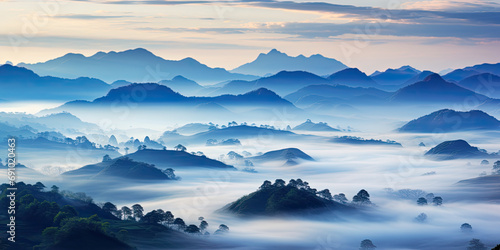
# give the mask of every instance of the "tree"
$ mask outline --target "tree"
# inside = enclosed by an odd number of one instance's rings
[[[142,222],[153,224],[156,224],[160,222],[164,219],[164,213],[161,209],[161,211],[156,210],[152,210],[152,211],[143,216],[141,219]]]
[[[333,198],[329,190],[330,189],[324,189],[324,190],[317,192],[317,195],[322,198],[325,199],[329,200],[333,200]]]
[[[499,244],[492,249],[493,250],[500,250],[500,244]]]
[[[42,190],[46,187],[43,183],[39,182],[36,182],[33,186],[35,189],[36,190],[39,192],[44,191]]]
[[[226,233],[229,231],[229,227],[224,224],[220,224],[219,228],[214,232],[214,234],[218,234],[218,235]]]
[[[185,230],[184,231],[188,233],[197,234],[201,233],[200,232],[200,227],[199,229],[196,225],[190,224],[192,225],[187,226]]]
[[[443,202],[443,199],[439,196],[437,196],[433,198],[432,203],[437,206],[441,206]]]
[[[469,240],[469,247],[468,245],[467,250],[485,250],[487,249],[485,245],[478,239],[473,238],[470,242]]]
[[[166,211],[164,215],[164,217],[163,221],[164,221],[169,225],[173,223],[174,221],[174,216],[170,211]]]
[[[112,203],[110,202],[106,202],[102,207],[103,210],[110,213],[114,215],[117,211],[117,207]]]
[[[422,213],[418,215],[415,219],[415,221],[422,223],[426,221],[427,219],[427,215],[424,213]]]
[[[168,168],[162,171],[169,179],[176,180],[177,178],[174,172],[175,170],[171,168]]]
[[[426,205],[428,204],[427,199],[423,198],[425,197],[420,197],[419,199],[418,197],[417,204],[421,206]]]
[[[276,179],[274,185],[276,187],[284,187],[285,185],[286,184],[284,180],[280,179]]]
[[[463,223],[460,228],[462,232],[466,232],[467,233],[472,232],[472,226],[468,223]]]
[[[177,151],[185,151],[188,149],[186,147],[180,144],[179,144],[173,148]]]
[[[339,193],[338,195],[334,195],[333,198],[333,200],[342,204],[344,204],[348,203],[348,199],[346,197],[344,193]]]
[[[102,162],[107,162],[112,161],[112,158],[107,154],[103,156]]]
[[[266,180],[265,180],[261,186],[260,185],[259,189],[266,189],[272,187],[272,183],[270,181]]]
[[[54,184],[51,188],[51,192],[55,193],[59,193],[59,187],[55,185]]]
[[[210,225],[204,220],[203,219],[200,223],[200,230],[202,231],[206,230],[206,228]]]
[[[126,206],[124,206],[121,208],[122,214],[124,219],[127,220],[131,219],[132,214],[133,214],[131,209]]]
[[[372,241],[368,239],[364,239],[366,240],[361,241],[360,246],[360,250],[373,249],[377,247],[372,243]]]
[[[500,174],[500,160],[498,161],[496,161],[493,165],[493,174]]]
[[[140,204],[136,204],[132,206],[133,217],[140,220],[143,216],[144,209],[143,208]]]
[[[181,230],[185,229],[186,225],[184,221],[182,221],[184,220],[180,218],[176,218],[173,222],[174,226],[175,224],[179,230]]]
[[[129,147],[125,147],[124,149],[126,154],[128,154]]]
[[[366,190],[362,189],[356,194],[358,195],[353,196],[353,203],[362,204],[371,204],[371,202],[369,198],[370,196],[368,192]]]

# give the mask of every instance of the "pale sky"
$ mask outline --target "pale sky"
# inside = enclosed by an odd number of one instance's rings
[[[351,67],[357,67],[368,73],[409,64],[421,70],[439,71],[448,68],[457,68],[486,62],[493,63],[500,62],[500,0],[486,1],[442,0],[438,1],[358,0],[327,1],[227,0],[215,1],[193,0],[100,0],[64,1],[48,0],[28,1],[0,0],[0,15],[2,19],[0,30],[0,63],[7,61],[32,63],[48,60],[72,52],[89,56],[99,51],[119,51],[141,47],[145,48],[166,59],[178,59],[192,57],[209,66],[231,69],[255,59],[258,54],[275,48],[292,56],[318,54],[337,59]]]

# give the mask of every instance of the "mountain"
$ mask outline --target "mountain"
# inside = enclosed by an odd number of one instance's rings
[[[260,88],[265,88],[275,92],[282,96],[293,92],[308,85],[317,84],[328,84],[327,80],[321,77],[311,73],[302,71],[282,71],[274,75],[268,77],[264,77],[253,81],[244,81],[238,80],[230,82],[213,92],[211,95],[232,94],[238,94],[243,93]]]
[[[286,109],[290,112],[296,112],[301,111],[288,101],[283,99],[272,91],[263,88],[239,95],[225,95],[213,97],[187,97],[182,95],[163,85],[152,83],[145,84],[133,84],[110,90],[107,95],[101,97],[96,99],[91,102],[85,101],[74,101],[68,102],[56,108],[42,111],[38,114],[44,114],[58,112],[64,112],[79,113],[84,109],[109,107],[112,111],[121,106],[126,108],[132,106],[136,109],[141,108],[147,108],[152,105],[165,107],[170,106],[178,111],[183,111],[183,109],[187,109],[195,114],[211,116],[216,115],[218,110],[225,115],[231,115],[231,112],[225,108],[232,107],[236,109],[244,107],[251,109],[277,107]],[[213,110],[214,114],[206,113]]]
[[[314,159],[299,149],[295,148],[287,148],[283,149],[277,150],[267,152],[262,155],[249,158],[251,160],[257,162],[280,161],[285,161],[285,165],[296,165],[298,164],[297,160],[315,161],[314,160]]]
[[[496,130],[500,129],[500,121],[484,112],[479,110],[473,110],[466,112],[462,112],[448,109],[444,109],[432,113],[411,121],[406,124],[399,129],[400,132],[432,133],[452,132],[470,130]]]
[[[327,77],[331,84],[337,84],[344,85],[352,87],[379,87],[379,85],[372,79],[364,73],[359,70],[360,69],[354,68],[348,68],[343,70],[342,70],[331,75]]]
[[[200,156],[191,154],[187,152],[182,151],[166,150],[159,150],[146,149],[140,150],[125,156],[133,160],[153,164],[162,169],[169,168],[179,169],[186,168],[204,168],[224,170],[235,170],[234,166],[227,165],[219,161],[208,158],[205,156]]]
[[[368,97],[375,97],[380,99],[384,99],[390,96],[392,93],[373,88],[350,87],[343,85],[327,85],[325,84],[321,85],[311,85],[300,89],[295,92],[283,97],[293,103],[297,103],[302,99],[308,96],[316,96],[321,97],[336,98],[340,100],[347,101],[354,99],[360,99]],[[312,98],[311,101],[319,101],[315,98]],[[358,100],[358,104],[363,102],[363,100]]]
[[[256,191],[245,196],[227,205],[218,211],[243,216],[267,216],[316,214],[323,212],[341,212],[354,211],[353,207],[334,201],[329,196],[328,198],[317,193],[315,189],[310,188],[308,184],[299,179],[290,181],[287,185],[283,180],[278,179],[274,184],[266,180],[263,185]]]
[[[221,68],[211,68],[199,62],[192,58],[186,58],[178,61],[172,60],[166,60],[157,56],[145,49],[138,48],[119,52],[112,51],[107,53],[103,52],[99,52],[91,56],[87,57],[81,54],[70,53],[58,58],[53,59],[48,61],[34,64],[28,64],[22,63],[18,65],[32,70],[42,75],[50,75],[68,78],[73,78],[85,76],[98,78],[110,83],[119,80],[125,80],[131,82],[147,82],[165,80],[165,78],[180,75],[198,82],[209,83],[214,83],[222,81],[237,79],[243,79],[248,80],[257,78],[253,76],[231,73]]]
[[[403,66],[397,69],[387,69],[386,71],[375,74],[370,75],[370,77],[378,83],[384,85],[399,85],[409,80],[420,73],[421,71],[417,70],[410,66]]]
[[[324,57],[318,54],[307,57],[300,55],[296,57],[292,57],[275,49],[273,49],[266,54],[262,53],[253,61],[240,66],[230,71],[232,72],[244,74],[264,76],[270,74],[275,74],[281,71],[305,71],[320,75],[326,75],[347,68],[347,66],[340,62],[334,59]]]
[[[437,74],[431,74],[422,81],[413,84],[400,89],[390,97],[390,102],[409,103],[461,103],[469,99],[477,100],[480,102],[487,100],[488,97],[463,88],[453,83],[447,82]]]
[[[465,67],[464,70],[472,70],[481,73],[488,73],[496,75],[500,75],[500,63],[493,64],[489,63],[485,63],[483,64],[475,65],[473,66]]]
[[[489,97],[500,99],[500,76],[489,73],[482,73],[480,74],[474,75],[464,79],[457,83],[457,85],[461,86],[477,93],[482,94]]]
[[[430,75],[435,74],[434,72],[425,70],[421,72],[409,79],[401,85],[399,86],[400,88],[416,83],[424,80]]]
[[[166,86],[170,88],[174,91],[178,92],[186,96],[190,96],[197,95],[200,90],[204,89],[204,87],[195,82],[184,77],[179,75],[180,76],[176,76],[170,80],[163,80],[158,83]]]
[[[464,79],[475,75],[480,74],[480,72],[474,70],[468,69],[470,70],[461,69],[457,69],[443,76],[443,80],[444,79],[451,82],[458,82]]]
[[[316,123],[313,122],[309,119],[305,121],[305,122],[294,127],[293,130],[312,131],[341,131],[338,129],[336,129],[329,126],[325,123],[322,122]]]
[[[464,140],[455,140],[453,141],[447,141],[443,142],[429,150],[424,155],[438,160],[447,160],[465,158],[479,158],[491,156],[488,153],[481,151],[476,147],[472,146]]]
[[[196,134],[202,132],[208,131],[209,130],[211,126],[209,124],[195,123],[191,123],[184,125],[175,129],[175,131],[181,134],[185,134],[189,135]]]
[[[111,86],[100,80],[86,77],[80,77],[76,79],[67,79],[48,76],[41,77],[30,70],[22,67],[18,67],[6,64],[0,66],[0,86],[4,89],[10,90],[0,92],[0,99],[7,101],[14,101],[27,100],[31,101],[42,100],[52,100],[65,101],[77,99],[92,99],[103,94],[110,89]]]

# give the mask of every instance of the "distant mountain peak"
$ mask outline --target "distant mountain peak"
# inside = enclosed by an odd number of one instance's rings
[[[263,96],[275,96],[279,97],[276,93],[266,88],[259,88],[259,89],[249,92],[243,95]]]
[[[442,83],[446,82],[440,75],[436,73],[432,73],[423,80],[425,82],[431,82]]]
[[[303,55],[294,56],[290,56],[285,53],[281,52],[276,49],[273,49],[267,53],[260,53],[254,61],[244,64],[232,70],[232,72],[263,76],[275,74],[283,70],[294,71],[307,71],[319,75],[326,75],[347,68],[347,66],[336,60],[331,58],[327,58],[321,55],[317,54],[307,57]]]

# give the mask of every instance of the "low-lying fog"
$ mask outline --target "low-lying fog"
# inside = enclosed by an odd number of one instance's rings
[[[254,163],[257,173],[244,172],[242,166],[237,166],[238,171],[213,170],[200,168],[192,169],[174,169],[181,180],[150,183],[114,180],[102,182],[85,180],[69,181],[60,176],[43,178],[21,174],[20,179],[29,182],[42,181],[48,187],[55,184],[64,189],[76,192],[85,192],[97,202],[111,201],[119,207],[139,203],[148,211],[159,208],[170,211],[177,217],[181,217],[188,223],[197,223],[198,216],[204,216],[213,232],[221,222],[229,226],[230,234],[213,240],[230,242],[242,249],[358,249],[361,240],[370,239],[380,249],[465,249],[470,239],[478,238],[490,248],[500,243],[500,199],[499,190],[488,190],[456,185],[457,181],[478,177],[482,172],[490,173],[494,160],[490,158],[490,165],[480,165],[481,159],[474,159],[443,161],[433,161],[422,157],[426,150],[446,140],[465,139],[472,145],[494,153],[500,150],[498,143],[499,132],[488,132],[433,134],[405,134],[393,132],[406,119],[395,119],[378,123],[360,119],[355,125],[347,121],[338,122],[344,127],[352,126],[357,132],[307,133],[325,136],[349,135],[400,142],[404,147],[384,146],[356,146],[332,143],[322,140],[286,142],[268,138],[241,140],[243,146],[219,146],[189,145],[188,152],[202,151],[207,157],[216,159],[221,155],[233,151],[240,153],[247,151],[253,154],[290,147],[298,148],[314,158],[314,162],[302,162],[296,166],[283,166],[283,161],[263,164]],[[225,205],[256,190],[266,180],[282,179],[287,181],[293,178],[308,181],[313,188],[320,190],[328,188],[332,194],[345,193],[349,200],[362,188],[368,191],[375,206],[366,215],[359,217],[346,217],[334,219],[332,215],[326,214],[312,218],[296,217],[267,217],[244,219],[215,212]],[[403,189],[421,190],[443,197],[443,206],[418,206],[415,198],[405,199],[388,192],[389,188],[395,191]],[[26,157],[19,148],[19,162],[40,169],[44,166],[34,159],[40,158],[50,161],[50,157],[32,152]],[[479,192],[492,192],[497,199],[478,199]],[[461,232],[460,225],[467,222],[474,228],[472,233]],[[416,222],[415,217],[424,212],[427,216],[426,222]],[[382,133],[370,132],[379,129]],[[418,146],[421,141],[426,147]],[[329,121],[329,125],[338,125]]]

